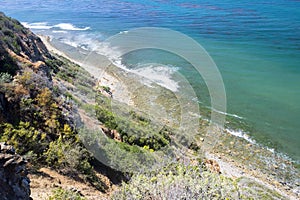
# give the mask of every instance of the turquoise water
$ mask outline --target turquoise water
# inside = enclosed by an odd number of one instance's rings
[[[0,2],[0,10],[8,15],[26,23],[34,32],[48,34],[67,43],[84,47],[92,46],[95,40],[103,40],[117,33],[134,28],[149,26],[169,28],[184,33],[198,41],[209,53],[216,63],[223,77],[227,95],[227,112],[239,116],[248,123],[250,128],[243,131],[248,131],[250,136],[257,141],[289,156],[299,161],[300,157],[300,17],[300,2],[295,0],[259,1],[242,1],[238,3],[232,0],[200,1],[168,1],[158,0],[154,1],[146,0],[107,0],[99,1],[93,0],[43,1],[39,0],[33,1],[26,0],[20,1],[5,0]],[[201,104],[210,106],[209,99],[205,84],[201,79],[194,76],[189,64],[168,54],[147,51],[134,53],[127,56],[127,63],[136,64],[145,62],[160,63],[179,68],[179,72],[190,78],[192,84],[199,95]]]

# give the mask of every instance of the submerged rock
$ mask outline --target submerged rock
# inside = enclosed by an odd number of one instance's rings
[[[3,143],[0,143],[0,194],[1,200],[27,200],[31,199],[30,196],[30,181],[27,176],[26,163],[25,159],[19,155],[15,153],[15,149],[11,146],[7,145]]]

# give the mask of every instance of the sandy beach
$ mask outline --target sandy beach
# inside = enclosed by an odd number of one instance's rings
[[[79,65],[83,67],[87,71],[94,77],[98,80],[97,86],[104,86],[109,87],[115,100],[125,103],[129,105],[133,105],[133,101],[131,99],[131,95],[126,86],[126,85],[121,82],[117,76],[112,73],[109,73],[107,69],[110,67],[113,67],[111,62],[104,56],[97,54],[97,60],[91,61],[94,63],[86,63],[87,59],[81,56],[76,56],[77,54],[65,52],[62,51],[57,48],[55,48],[51,41],[50,37],[41,35],[39,36],[49,51],[55,54],[62,56]]]

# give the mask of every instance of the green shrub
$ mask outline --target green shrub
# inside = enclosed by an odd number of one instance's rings
[[[3,49],[0,49],[0,55],[1,53],[0,62],[0,72],[2,72],[7,73],[11,75],[15,75],[17,71],[19,68],[15,59],[13,58],[5,51]],[[0,47],[1,48],[1,45]]]
[[[182,164],[176,164],[157,173],[139,174],[134,175],[129,183],[123,183],[119,191],[115,192],[112,199],[135,199],[133,200],[142,199],[188,199],[192,200],[201,199],[238,199],[239,197],[238,189],[236,183],[232,180],[221,175],[215,174],[201,170],[201,168],[197,166],[186,166]]]
[[[59,70],[59,66],[60,68],[63,64],[63,62],[57,59],[46,59],[45,61],[46,65],[50,67],[53,71],[55,73],[57,73]]]
[[[207,171],[201,164],[192,166],[179,163],[173,163],[168,166],[163,168],[158,172],[142,173],[133,175],[131,179],[128,183],[123,183],[121,188],[113,194],[112,198],[113,200],[130,199],[135,200],[158,199],[170,199],[209,200],[213,199],[217,200],[222,199],[226,200],[231,199],[286,199],[276,192],[250,179],[242,177],[241,179],[234,180],[219,174],[214,173]]]
[[[154,150],[158,150],[168,145],[170,141],[170,137],[169,136],[173,133],[166,127],[161,128],[157,125],[147,118],[141,113],[134,111],[130,111],[129,114],[123,110],[121,105],[117,106],[115,112],[111,111],[110,104],[111,104],[110,99],[100,94],[98,94],[96,98],[97,106],[95,107],[97,119],[102,123],[108,128],[113,130],[114,129],[118,131],[121,137],[122,141],[128,144],[132,145],[136,145],[140,147],[149,146],[149,148]]]
[[[45,158],[48,165],[55,169],[58,169],[67,174],[82,174],[86,180],[91,183],[94,187],[101,191],[105,191],[106,187],[102,182],[96,175],[93,167],[90,163],[91,157],[90,153],[77,141],[75,141],[65,135],[60,137],[56,140],[51,142],[47,151],[43,155]]]
[[[76,140],[72,132],[69,133],[69,134],[65,132],[65,134],[60,136],[57,140],[50,142],[49,147],[45,153],[44,154],[46,161],[48,165],[58,169],[64,169],[70,171],[78,171],[85,174],[89,174],[92,169],[92,167],[89,163],[90,156],[87,150],[81,146],[79,142],[77,141]]]
[[[148,170],[155,163],[156,159],[152,153],[148,150],[139,147],[135,145],[130,145],[126,143],[120,142],[115,141],[108,138],[105,135],[98,131],[94,131],[87,129],[81,129],[80,132],[80,136],[84,144],[99,161],[106,165],[123,172],[133,172],[137,170]]]
[[[9,144],[14,146],[19,154],[24,154],[30,151],[33,151],[34,153],[41,154],[48,144],[46,136],[46,133],[40,132],[42,131],[37,130],[32,126],[31,126],[29,122],[20,122],[18,126],[16,127],[15,127],[11,124],[6,123],[1,125],[0,126],[0,130],[2,130],[0,134],[0,141],[6,142]]]
[[[106,92],[110,94],[111,92],[111,91],[110,87],[106,86],[101,86],[102,89]]]
[[[78,192],[70,191],[72,190],[67,190],[60,188],[56,189],[52,191],[53,194],[47,199],[50,200],[86,200],[86,198],[81,196]]]
[[[0,84],[6,83],[10,83],[12,80],[12,76],[8,73],[0,73]]]

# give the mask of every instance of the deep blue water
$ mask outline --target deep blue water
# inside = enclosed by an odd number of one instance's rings
[[[25,0],[21,1],[5,0],[0,2],[0,10],[32,27],[35,32],[51,34],[61,40],[76,43],[93,44],[93,40],[103,40],[122,31],[140,27],[165,27],[184,33],[198,41],[209,53],[216,63],[223,77],[227,95],[228,113],[240,116],[248,123],[251,128],[250,135],[256,140],[280,152],[287,154],[296,160],[300,160],[300,2],[296,0],[250,1],[217,0],[212,2],[205,0],[201,1],[191,0],[182,1],[148,0],[87,0],[77,1],[73,0],[61,1],[56,0],[44,1],[39,0],[33,1]],[[201,79],[195,79],[187,64],[170,56],[160,56],[150,51],[128,55],[128,63],[152,62],[168,64],[179,68],[179,72],[192,79],[191,83],[199,95],[202,104],[209,106],[209,100],[205,85]],[[43,24],[31,24],[43,22]]]

